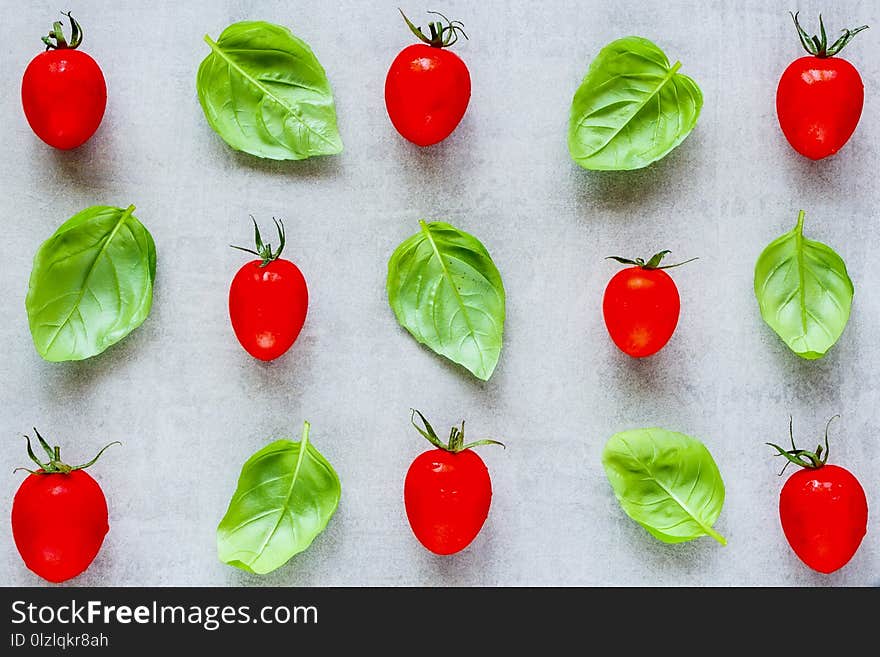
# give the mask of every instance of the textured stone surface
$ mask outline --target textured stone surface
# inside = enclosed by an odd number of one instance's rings
[[[383,82],[389,61],[412,39],[392,2],[78,2],[74,9],[86,32],[83,47],[102,64],[110,97],[104,122],[90,143],[72,152],[56,152],[34,137],[21,111],[17,82],[59,9],[54,3],[5,2],[0,72],[9,85],[0,99],[2,238],[0,401],[0,517],[7,518],[26,458],[22,436],[35,425],[73,460],[86,460],[110,440],[122,440],[92,470],[109,497],[111,530],[91,569],[67,585],[444,585],[871,586],[880,584],[880,528],[873,513],[880,475],[876,277],[880,85],[875,2],[837,2],[825,15],[830,31],[875,22],[843,52],[862,72],[867,94],[862,120],[851,142],[832,159],[811,163],[788,147],[775,120],[775,85],[784,67],[802,52],[784,2],[445,2],[442,11],[463,21],[470,39],[454,47],[470,66],[474,92],[464,121],[446,142],[422,151],[397,136],[384,111]],[[33,253],[62,221],[89,204],[130,204],[156,239],[159,266],[153,311],[147,321],[123,342],[85,363],[42,362],[31,344],[24,302]],[[207,126],[195,92],[195,71],[208,50],[202,38],[244,18],[285,24],[310,44],[330,76],[345,150],[338,156],[293,164],[264,161],[231,151]],[[446,220],[482,239],[503,275],[508,297],[505,343],[496,373],[484,384],[415,343],[396,323],[383,292],[387,258],[398,243],[416,230],[418,218]],[[633,33],[652,39],[702,87],[706,102],[696,128],[683,145],[657,164],[636,172],[596,173],[580,170],[569,158],[565,140],[570,100],[591,59],[606,42]],[[338,513],[309,550],[262,579],[219,563],[213,536],[246,457],[272,439],[298,435],[307,418],[313,442],[336,467],[344,489]],[[661,544],[623,514],[599,462],[602,448],[612,432],[642,426],[660,426],[700,437],[716,457],[728,492],[716,529],[729,540],[724,548],[708,537],[677,545]],[[822,361],[800,361],[762,322],[752,290],[753,263],[766,243],[793,226],[799,209],[807,210],[807,234],[834,247],[845,259],[856,289],[851,322],[838,343]],[[800,442],[811,448],[835,412],[830,457],[862,478],[871,505],[868,534],[853,561],[831,576],[812,572],[796,559],[782,536],[777,514],[781,462],[764,441],[785,441],[790,413]],[[403,477],[410,461],[429,445],[409,426],[409,408],[420,408],[439,430],[465,418],[471,435],[502,439],[508,448],[480,448],[495,483],[492,509],[481,534],[463,553],[441,559],[424,550],[410,532],[402,506]],[[286,356],[268,365],[254,360],[235,342],[226,311],[228,284],[245,255],[227,247],[250,240],[250,213],[268,227],[273,215],[286,220],[289,256],[301,266],[312,298],[303,334]],[[618,267],[604,255],[647,256],[665,247],[678,259],[701,258],[673,272],[682,296],[682,318],[670,343],[656,356],[635,362],[615,349],[599,312],[604,285]],[[0,583],[42,585],[20,562],[7,519],[0,524]],[[817,9],[802,6],[805,23],[812,27]],[[421,5],[403,8],[424,23]]]

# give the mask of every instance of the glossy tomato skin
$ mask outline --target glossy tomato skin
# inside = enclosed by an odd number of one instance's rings
[[[23,110],[27,120],[34,133],[47,144],[58,149],[67,150],[83,145],[95,132],[101,123],[105,111],[107,95],[105,78],[98,63],[86,52],[70,48],[61,48],[40,53],[32,59],[23,74],[21,92]]]
[[[856,477],[845,468],[830,463],[817,468],[804,468],[791,475],[786,481],[780,493],[779,514],[784,535],[794,552],[807,566],[821,573],[831,573],[847,564],[857,551],[867,530],[867,502],[864,490]]]
[[[14,542],[26,566],[37,575],[53,583],[66,581],[84,572],[95,558],[109,529],[107,503],[100,485],[85,470],[75,470],[67,474],[31,474],[23,480],[13,500],[11,519]]]
[[[386,108],[390,119],[396,130],[408,141],[423,147],[435,144],[449,136],[462,120],[469,103],[471,91],[471,81],[468,68],[460,57],[448,49],[419,43],[405,47],[393,61],[386,76],[385,89]]]
[[[411,464],[407,472],[404,485],[404,498],[407,517],[414,535],[425,548],[438,555],[449,555],[460,551],[467,547],[479,533],[488,515],[492,494],[489,472],[480,456],[469,448],[456,453],[441,449],[434,449],[421,453]]]
[[[795,60],[785,69],[778,83],[776,99],[777,116],[781,128],[790,145],[799,153],[813,160],[818,160],[837,153],[847,142],[855,131],[862,112],[864,99],[864,86],[860,75],[852,63],[838,57],[819,57],[808,55]]]
[[[232,280],[229,293],[229,310],[231,323],[235,334],[243,348],[255,358],[264,361],[274,360],[286,352],[296,340],[304,324],[308,306],[308,291],[305,279],[299,268],[289,260],[278,258],[261,267],[262,260],[252,260],[241,267]]]
[[[680,299],[676,284],[663,269],[646,269],[637,265],[618,271],[611,279],[606,287],[603,299],[603,315],[609,335],[620,350],[633,357],[640,358],[652,355],[666,345],[676,329],[680,312]]]

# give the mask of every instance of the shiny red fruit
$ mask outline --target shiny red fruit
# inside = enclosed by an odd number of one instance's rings
[[[491,482],[487,467],[479,455],[469,449],[455,454],[438,448],[421,453],[412,463],[405,478],[404,494],[406,513],[413,533],[423,546],[432,552],[443,555],[455,553],[467,547],[479,533],[488,515],[492,495]]]
[[[453,427],[447,444],[442,443],[431,426],[419,411],[413,411],[413,424],[418,431],[436,447],[420,454],[412,462],[406,473],[403,492],[406,515],[414,536],[428,550],[439,555],[453,554],[467,548],[480,532],[488,515],[492,498],[492,487],[489,473],[483,459],[471,448],[489,444],[504,445],[489,438],[464,444],[464,422],[460,427]],[[414,421],[416,413],[421,420],[424,428],[419,427]]]
[[[847,30],[832,44],[828,44],[821,16],[819,20],[821,36],[811,36],[800,26],[796,13],[792,15],[803,46],[808,54],[792,61],[781,74],[776,93],[776,108],[779,125],[788,142],[798,153],[812,160],[819,160],[837,153],[851,138],[860,120],[864,102],[864,85],[858,70],[848,61],[835,55],[859,32],[868,26]]]
[[[868,510],[865,492],[857,478],[848,470],[837,465],[825,464],[820,467],[802,469],[789,476],[781,490],[779,504],[779,516],[784,534],[793,551],[807,566],[821,573],[831,573],[846,565],[856,553],[866,533]]]
[[[463,32],[458,21],[436,22],[430,24],[431,36],[427,36],[404,17],[411,30],[423,42],[407,46],[396,56],[388,70],[385,83],[385,101],[388,115],[395,129],[407,140],[419,146],[433,145],[447,138],[459,124],[466,112],[471,94],[471,80],[468,68],[460,57],[448,49]]]
[[[229,315],[234,334],[243,348],[253,357],[263,361],[272,361],[287,352],[299,335],[306,319],[308,307],[308,290],[305,278],[299,268],[292,261],[279,257],[285,245],[284,224],[274,219],[280,242],[278,249],[274,251],[270,244],[264,244],[255,220],[255,249],[233,247],[257,255],[259,259],[246,262],[235,274],[230,284],[228,300]]]
[[[631,260],[613,257],[620,262],[634,265],[618,271],[609,281],[603,294],[603,316],[609,335],[616,346],[627,355],[637,358],[653,355],[666,345],[676,329],[680,312],[680,296],[675,282],[665,270],[679,265],[661,267],[660,262],[669,251],[662,251],[654,256],[647,262],[641,259]]]
[[[821,58],[806,56],[794,61],[786,68],[779,81],[776,103],[779,124],[790,145],[800,154],[813,160],[818,160],[837,153],[849,140],[859,123],[864,101],[864,89],[862,79],[854,66],[847,61],[839,58]]]
[[[787,450],[773,443],[766,443],[776,449],[777,453],[801,468],[788,477],[780,492],[778,509],[782,530],[792,550],[803,563],[817,572],[829,574],[845,566],[857,552],[867,532],[868,506],[866,494],[857,477],[844,467],[828,463],[828,421],[825,433],[824,447],[820,444],[814,452],[796,448],[790,423],[791,449]]]
[[[75,20],[70,17],[74,36],[69,44],[64,40],[60,23],[55,23],[55,34],[43,38],[50,49],[35,56],[27,66],[22,77],[21,96],[23,111],[32,131],[47,144],[58,149],[67,150],[75,148],[86,142],[97,130],[105,113],[107,94],[105,78],[99,64],[87,53],[76,49],[81,39],[81,31]],[[50,39],[60,39],[59,45],[53,45]]]
[[[289,260],[278,259],[262,267],[260,260],[251,261],[242,266],[232,280],[229,295],[229,312],[234,333],[244,349],[255,358],[265,361],[274,360],[286,352],[294,343],[304,325],[308,306],[308,292],[305,278],[297,266]]]
[[[102,488],[92,476],[85,471],[100,457],[106,447],[91,461],[83,465],[70,467],[61,461],[59,447],[51,449],[37,431],[36,436],[49,457],[46,462],[39,461],[34,454],[28,437],[28,451],[31,458],[39,467],[23,480],[14,496],[11,513],[12,534],[17,549],[26,566],[33,572],[49,582],[60,583],[78,576],[88,568],[98,553],[109,530],[108,507]]]
[[[31,474],[23,481],[14,498],[11,517],[15,544],[27,567],[42,578],[55,583],[66,581],[84,572],[95,558],[109,529],[107,503],[100,486],[86,471],[77,470],[67,474]]]

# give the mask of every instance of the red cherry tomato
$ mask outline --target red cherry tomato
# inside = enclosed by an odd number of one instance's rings
[[[308,306],[308,291],[305,279],[301,271],[293,262],[279,257],[285,245],[284,225],[275,219],[280,241],[278,251],[273,251],[271,245],[263,243],[257,225],[254,221],[256,250],[234,247],[259,256],[259,260],[252,260],[241,267],[232,279],[229,292],[229,313],[233,330],[242,347],[255,358],[265,361],[271,361],[284,354],[295,342],[304,324]]]
[[[417,430],[436,447],[421,454],[414,459],[407,472],[404,484],[404,501],[407,518],[417,540],[428,550],[439,555],[449,555],[460,551],[467,547],[479,533],[488,515],[492,496],[492,488],[489,472],[481,457],[470,448],[478,445],[502,443],[485,439],[464,445],[464,422],[460,428],[453,427],[448,445],[442,443],[429,423],[419,411],[413,411],[413,423]],[[419,415],[424,425],[424,430],[414,423],[415,414]]]
[[[445,25],[438,21],[429,24],[431,36],[427,36],[404,16],[405,21],[411,30],[423,43],[413,44],[403,49],[393,61],[387,74],[385,85],[385,99],[387,112],[394,127],[405,139],[420,146],[428,146],[444,140],[458,126],[468,107],[471,90],[470,74],[466,64],[454,53],[446,49],[457,41],[459,33],[466,38],[459,21],[450,21],[438,13],[446,21]]]
[[[88,53],[76,49],[82,41],[82,32],[78,24],[68,12],[72,31],[71,42],[67,44],[60,21],[53,24],[53,32],[42,38],[48,49],[34,57],[26,68],[22,78],[21,95],[24,114],[34,133],[48,145],[65,150],[76,148],[88,140],[95,132],[101,123],[106,107],[106,84],[101,68]]]
[[[37,432],[37,438],[49,456],[48,462],[42,464],[34,455],[28,437],[28,452],[39,468],[27,476],[18,488],[13,501],[11,521],[14,542],[26,566],[33,572],[47,581],[59,583],[77,576],[88,568],[98,553],[109,529],[107,502],[100,485],[84,470],[96,461],[106,447],[92,461],[80,466],[72,467],[60,462],[60,448],[51,449]]]
[[[813,160],[818,160],[837,153],[847,142],[855,131],[863,109],[864,89],[860,74],[851,63],[835,55],[859,32],[869,27],[863,26],[850,30],[844,30],[844,34],[829,47],[820,15],[821,37],[810,37],[799,24],[796,12],[793,16],[802,44],[809,54],[792,61],[784,71],[778,83],[776,98],[777,117],[783,133],[790,144],[797,152]]]
[[[620,262],[633,265],[620,271],[612,277],[606,287],[603,298],[603,315],[607,330],[614,344],[623,352],[633,357],[639,358],[652,355],[666,345],[676,329],[680,312],[680,298],[676,284],[664,270],[679,265],[660,266],[660,261],[670,251],[662,251],[651,258],[647,263],[642,259],[631,260],[614,256],[612,258]]]
[[[867,531],[868,506],[864,490],[856,476],[842,466],[826,463],[828,456],[828,440],[826,427],[824,456],[821,444],[814,452],[796,449],[792,438],[792,449],[787,451],[776,445],[768,443],[789,460],[803,468],[788,477],[781,490],[779,500],[779,516],[784,535],[793,551],[804,564],[821,573],[831,573],[845,566],[856,553]]]

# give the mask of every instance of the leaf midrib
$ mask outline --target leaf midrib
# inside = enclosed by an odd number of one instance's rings
[[[105,239],[103,244],[90,265],[88,272],[75,301],[64,320],[59,324],[52,338],[46,347],[45,352],[48,354],[63,329],[68,323],[73,313],[77,310],[86,290],[89,288],[89,283],[94,272],[97,263],[104,254],[113,239],[120,228],[132,214],[135,208],[132,204],[122,212],[122,214],[110,233]]]
[[[480,360],[481,372],[485,371],[485,364],[482,350],[476,336],[476,332],[472,324],[468,313],[468,309],[457,288],[451,275],[448,270],[435,241],[426,222],[421,221],[421,230],[430,244],[435,255],[440,264],[442,274],[452,289],[466,323],[468,330],[468,334],[476,346]]]
[[[245,78],[258,88],[267,96],[286,109],[288,115],[292,117],[310,132],[335,149],[336,145],[325,136],[313,128],[293,111],[292,107],[270,91],[270,89],[240,66],[220,48],[220,45],[212,40],[209,35],[205,35],[205,40],[209,45],[214,53],[218,55],[227,62],[229,66],[237,71]]]
[[[600,147],[588,155],[586,159],[594,157],[603,150],[632,122],[652,99],[657,96],[669,81],[674,77],[681,66],[681,62],[677,61],[669,70],[653,92],[637,105],[636,109],[632,114],[620,127],[616,129]],[[578,130],[582,127],[584,123],[590,115],[586,115],[578,122]]]
[[[273,528],[256,552],[257,558],[253,561],[255,562],[261,558],[266,547],[272,539],[277,531],[290,506],[290,502],[293,492],[308,446],[308,436],[306,432],[301,440],[299,444],[299,452],[296,465],[291,477],[291,482],[286,495],[284,503],[278,507],[280,512]]]
[[[806,299],[804,248],[804,239],[802,231],[802,222],[795,231],[795,250],[797,261],[799,288],[798,292],[799,302],[801,312],[802,328],[805,337],[808,332],[808,313]]]
[[[654,475],[648,464],[644,463],[636,452],[624,438],[620,438],[621,442],[627,447],[631,457],[636,463],[640,465],[649,478],[675,502],[684,513],[701,527],[705,534],[714,538],[721,536],[711,527],[706,525],[700,518],[696,516],[686,504]],[[652,439],[652,446],[655,444]],[[702,467],[702,462],[699,466]]]

